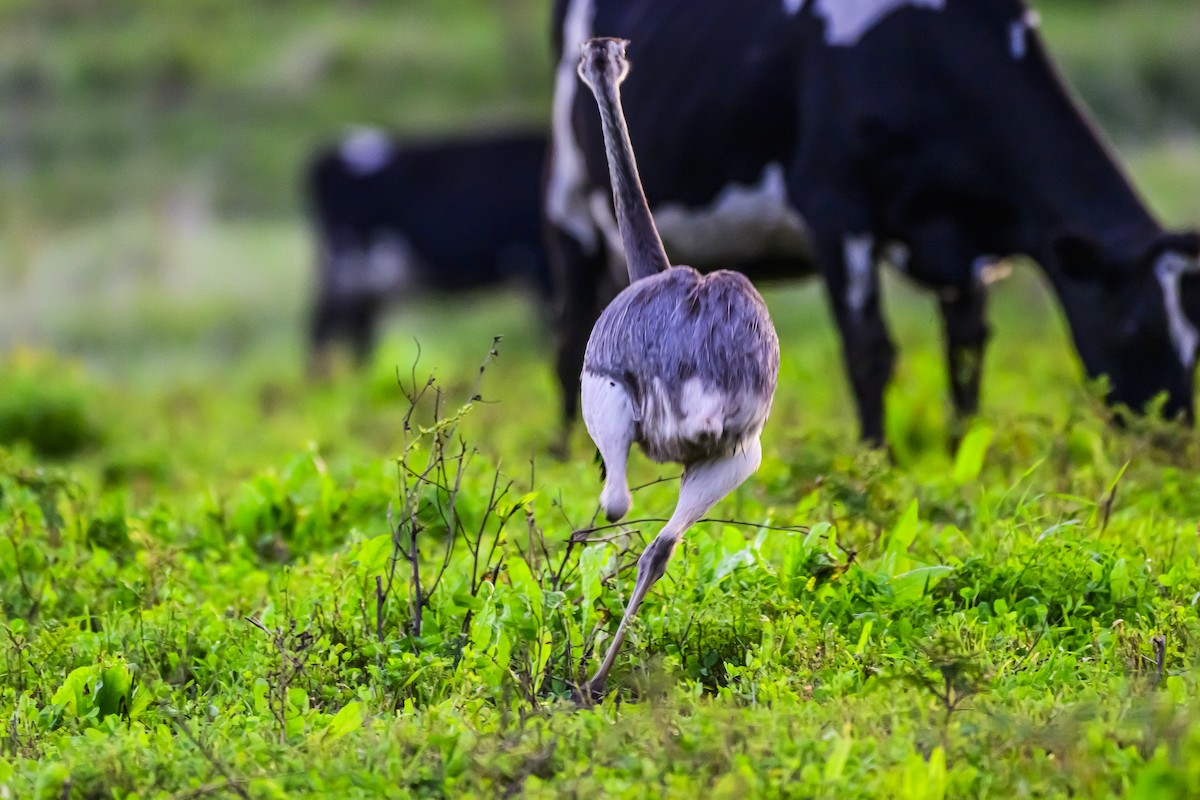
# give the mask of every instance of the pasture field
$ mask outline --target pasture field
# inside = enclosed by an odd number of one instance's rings
[[[584,431],[575,431],[567,460],[549,456],[558,418],[541,313],[515,294],[424,302],[393,317],[373,365],[323,385],[305,381],[300,331],[311,279],[310,239],[295,213],[294,174],[303,152],[363,108],[408,130],[544,117],[543,49],[494,69],[492,58],[543,25],[543,1],[414,0],[409,4],[288,4],[11,1],[0,3],[0,167],[0,716],[0,799],[389,797],[1184,798],[1200,796],[1200,434],[1155,420],[1118,427],[1081,375],[1059,316],[1032,264],[995,288],[982,415],[963,431],[951,426],[934,301],[889,277],[886,302],[901,355],[889,402],[890,456],[859,447],[835,332],[815,282],[767,291],[783,344],[781,382],[758,473],[691,532],[640,612],[600,705],[579,708],[571,690],[595,667],[632,587],[635,558],[674,506],[677,472],[633,457],[634,508],[626,525],[598,527],[599,470]],[[1145,3],[1060,1],[1046,7],[1046,31],[1115,136],[1153,207],[1171,224],[1200,226],[1200,146],[1166,108],[1187,109],[1196,89],[1156,47]],[[1200,40],[1194,4],[1156,3],[1157,22]],[[149,8],[172,8],[174,23],[155,24]],[[425,80],[389,82],[412,69]]]
[[[1200,437],[1157,422],[1116,430],[1083,384],[1059,323],[1031,266],[997,289],[984,410],[951,456],[933,302],[890,285],[902,361],[890,401],[894,459],[858,447],[832,327],[815,284],[768,294],[784,346],[783,377],[759,473],[693,531],[643,610],[614,672],[612,696],[595,708],[577,709],[570,690],[595,664],[631,587],[634,558],[674,503],[674,474],[636,457],[633,523],[593,531],[600,480],[586,436],[578,431],[565,463],[546,455],[555,420],[544,335],[523,299],[420,308],[394,322],[374,368],[324,387],[305,384],[294,330],[266,332],[292,319],[246,317],[186,350],[191,321],[169,308],[128,312],[163,334],[155,345],[116,334],[90,354],[85,327],[74,332],[75,359],[18,348],[0,371],[0,651],[0,796],[16,798],[587,796],[638,797],[1193,797],[1200,789],[1200,711],[1196,699]],[[249,248],[286,275],[301,232],[216,227],[202,239],[203,249]]]

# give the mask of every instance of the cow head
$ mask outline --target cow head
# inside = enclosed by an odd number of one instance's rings
[[[1110,389],[1109,400],[1140,412],[1161,393],[1166,393],[1165,417],[1193,419],[1195,365],[1200,344],[1200,234],[1162,234],[1148,249],[1132,259],[1114,259],[1086,238],[1069,235],[1056,240],[1053,248],[1056,282],[1078,351],[1089,377],[1107,376]]]

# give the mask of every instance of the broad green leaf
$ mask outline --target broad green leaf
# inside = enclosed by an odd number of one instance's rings
[[[849,756],[853,741],[849,725],[845,725],[841,735],[836,738],[828,758],[825,764],[824,779],[826,783],[833,783],[840,780]]]
[[[91,705],[85,698],[90,697],[91,689],[87,687],[97,676],[100,670],[100,665],[88,665],[74,670],[70,672],[60,687],[51,698],[52,703],[72,715],[84,715]]]
[[[1114,564],[1109,576],[1110,585],[1110,589],[1114,597],[1118,599],[1124,598],[1129,591],[1131,582],[1129,576],[1128,564],[1125,558],[1118,558]]]
[[[887,553],[905,553],[915,539],[918,531],[919,513],[918,500],[914,498],[891,532],[888,538]]]
[[[945,795],[947,774],[946,769],[946,760],[945,751],[940,745],[933,749],[929,757],[925,796],[929,800],[943,800]]]
[[[885,553],[881,565],[881,572],[886,575],[893,576],[907,567],[910,562],[907,556],[907,551],[915,539],[919,525],[919,512],[918,501],[914,498],[904,513],[887,536]]]
[[[122,662],[103,670],[100,675],[100,680],[95,688],[94,703],[99,710],[101,717],[118,713],[124,709],[127,710],[132,681],[132,677],[128,667]]]
[[[531,685],[535,690],[540,689],[553,648],[553,637],[549,628],[542,626],[539,631],[539,635],[536,644],[531,645],[532,649],[531,654],[533,665]]]
[[[495,593],[487,588],[492,585],[486,582],[479,592],[484,596],[481,608],[472,619],[470,626],[469,641],[474,648],[482,652],[486,650],[491,642],[496,628],[496,604]]]
[[[333,741],[349,734],[361,727],[364,720],[364,711],[363,704],[359,701],[351,701],[341,708],[329,723],[323,732],[322,738],[327,741]]]
[[[519,508],[527,508],[532,501],[536,499],[538,495],[538,491],[532,491],[524,494],[511,502],[505,503],[500,506],[501,515],[505,515]]]
[[[855,655],[862,655],[869,641],[869,637],[875,620],[867,619],[864,624],[857,644],[854,651]]]
[[[754,562],[754,554],[748,547],[725,556],[718,563],[711,578],[710,589],[734,571],[742,567],[750,565]]]
[[[391,534],[383,534],[362,542],[359,546],[358,559],[360,567],[369,575],[381,569],[388,563],[393,551],[393,539]]]
[[[892,580],[892,588],[897,598],[907,600],[914,600],[921,596],[927,588],[939,579],[954,571],[952,567],[939,565],[935,565],[914,569],[895,576]]]
[[[963,484],[975,481],[981,473],[987,453],[994,436],[994,430],[989,426],[983,423],[975,423],[961,441],[957,452],[953,474],[953,481],[959,484]]]
[[[580,589],[582,597],[582,631],[590,631],[592,624],[592,619],[595,614],[594,605],[596,600],[602,593],[601,579],[605,568],[609,560],[607,549],[604,545],[594,545],[585,549],[580,557]]]
[[[133,690],[130,698],[130,702],[128,714],[131,720],[136,720],[148,709],[153,701],[152,693],[147,691],[145,685],[140,685]]]
[[[832,529],[832,525],[826,521],[821,521],[811,526],[803,542],[803,546],[805,550],[810,550],[815,548],[819,545],[822,538]]]
[[[543,594],[540,586],[532,574],[526,561],[521,558],[512,558],[507,563],[507,573],[513,590],[528,601],[532,615],[537,619],[542,619]]]

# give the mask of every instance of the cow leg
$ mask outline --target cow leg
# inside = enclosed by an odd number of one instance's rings
[[[955,417],[951,427],[952,445],[955,449],[966,423],[978,410],[984,348],[989,337],[989,329],[985,318],[987,294],[986,277],[992,258],[979,255],[988,249],[970,237],[956,219],[942,218],[928,221],[908,234],[912,257],[909,270],[914,278],[925,285],[937,288],[951,395]]]
[[[330,292],[323,288],[312,309],[309,326],[310,342],[310,350],[307,371],[310,378],[316,380],[323,380],[329,377],[332,366],[332,349],[335,342],[345,331],[345,308]]]
[[[314,305],[310,317],[310,347],[314,354],[327,348],[336,336],[339,325],[340,315],[336,304],[333,299],[323,292]]]
[[[318,378],[327,376],[331,365],[331,349],[338,340],[344,340],[350,345],[356,362],[361,365],[371,353],[375,343],[375,321],[381,300],[363,292],[361,272],[366,268],[364,252],[356,241],[343,234],[328,234],[322,245],[322,256],[318,265],[319,292],[310,321],[311,350],[309,374]]]
[[[896,351],[881,310],[877,252],[879,243],[874,240],[871,209],[859,186],[845,183],[845,176],[855,174],[861,168],[811,146],[802,150],[788,175],[789,197],[807,223],[812,235],[813,247],[842,344],[843,358],[856,402],[862,441],[872,447],[885,448],[884,393],[893,373]]]
[[[331,350],[338,340],[346,341],[349,345],[355,364],[360,367],[368,361],[376,345],[377,333],[377,320],[381,304],[378,298],[352,298],[323,295],[317,302],[313,310],[310,324],[311,338],[311,351],[309,365],[309,374],[316,379],[327,378],[331,365]]]
[[[842,237],[837,244],[830,242],[821,247],[826,286],[834,316],[842,339],[844,360],[855,397],[860,424],[861,440],[873,447],[883,447],[886,443],[884,424],[884,393],[893,373],[896,351],[882,314],[874,240],[869,234],[852,234]]]
[[[547,234],[548,247],[553,263],[556,287],[555,313],[556,345],[555,369],[560,389],[561,412],[559,441],[551,449],[557,456],[564,457],[568,451],[570,433],[579,413],[580,382],[588,339],[601,310],[600,289],[606,270],[606,257],[602,242],[591,253],[579,242],[564,231],[550,225]]]
[[[961,435],[966,423],[978,410],[984,351],[990,332],[986,319],[986,290],[981,283],[973,282],[969,288],[943,293],[940,298],[940,310],[944,325],[945,343],[951,393],[956,419],[955,440]]]
[[[380,298],[371,296],[356,297],[347,307],[346,325],[356,365],[361,367],[368,361],[374,350],[377,340],[377,321],[381,305]]]

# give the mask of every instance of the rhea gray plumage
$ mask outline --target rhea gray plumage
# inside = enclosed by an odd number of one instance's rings
[[[624,40],[600,38],[585,42],[578,72],[594,93],[600,112],[618,221],[631,282],[601,314],[591,333],[585,355],[581,391],[584,421],[607,469],[601,504],[610,521],[624,516],[632,502],[625,476],[629,448],[636,442],[653,461],[683,463],[679,502],[674,514],[640,558],[637,584],[601,666],[588,684],[589,695],[601,692],[631,619],[651,586],[661,577],[679,540],[711,507],[753,473],[761,461],[760,435],[771,408],[779,367],[778,340],[766,306],[750,282],[740,273],[721,270],[704,275],[689,267],[670,267],[644,195],[620,104],[619,85],[628,72]]]
[[[637,441],[652,460],[688,463],[731,450],[751,431],[765,424],[775,387],[779,360],[778,342],[765,305],[750,283],[742,274],[725,270],[703,275],[689,267],[676,267],[633,283],[606,308],[594,327],[585,356],[584,372],[612,379],[624,387],[632,399],[638,425]],[[688,418],[688,392],[719,395],[725,400],[719,429],[709,427],[690,437],[688,429],[665,422],[672,417],[681,420]]]

